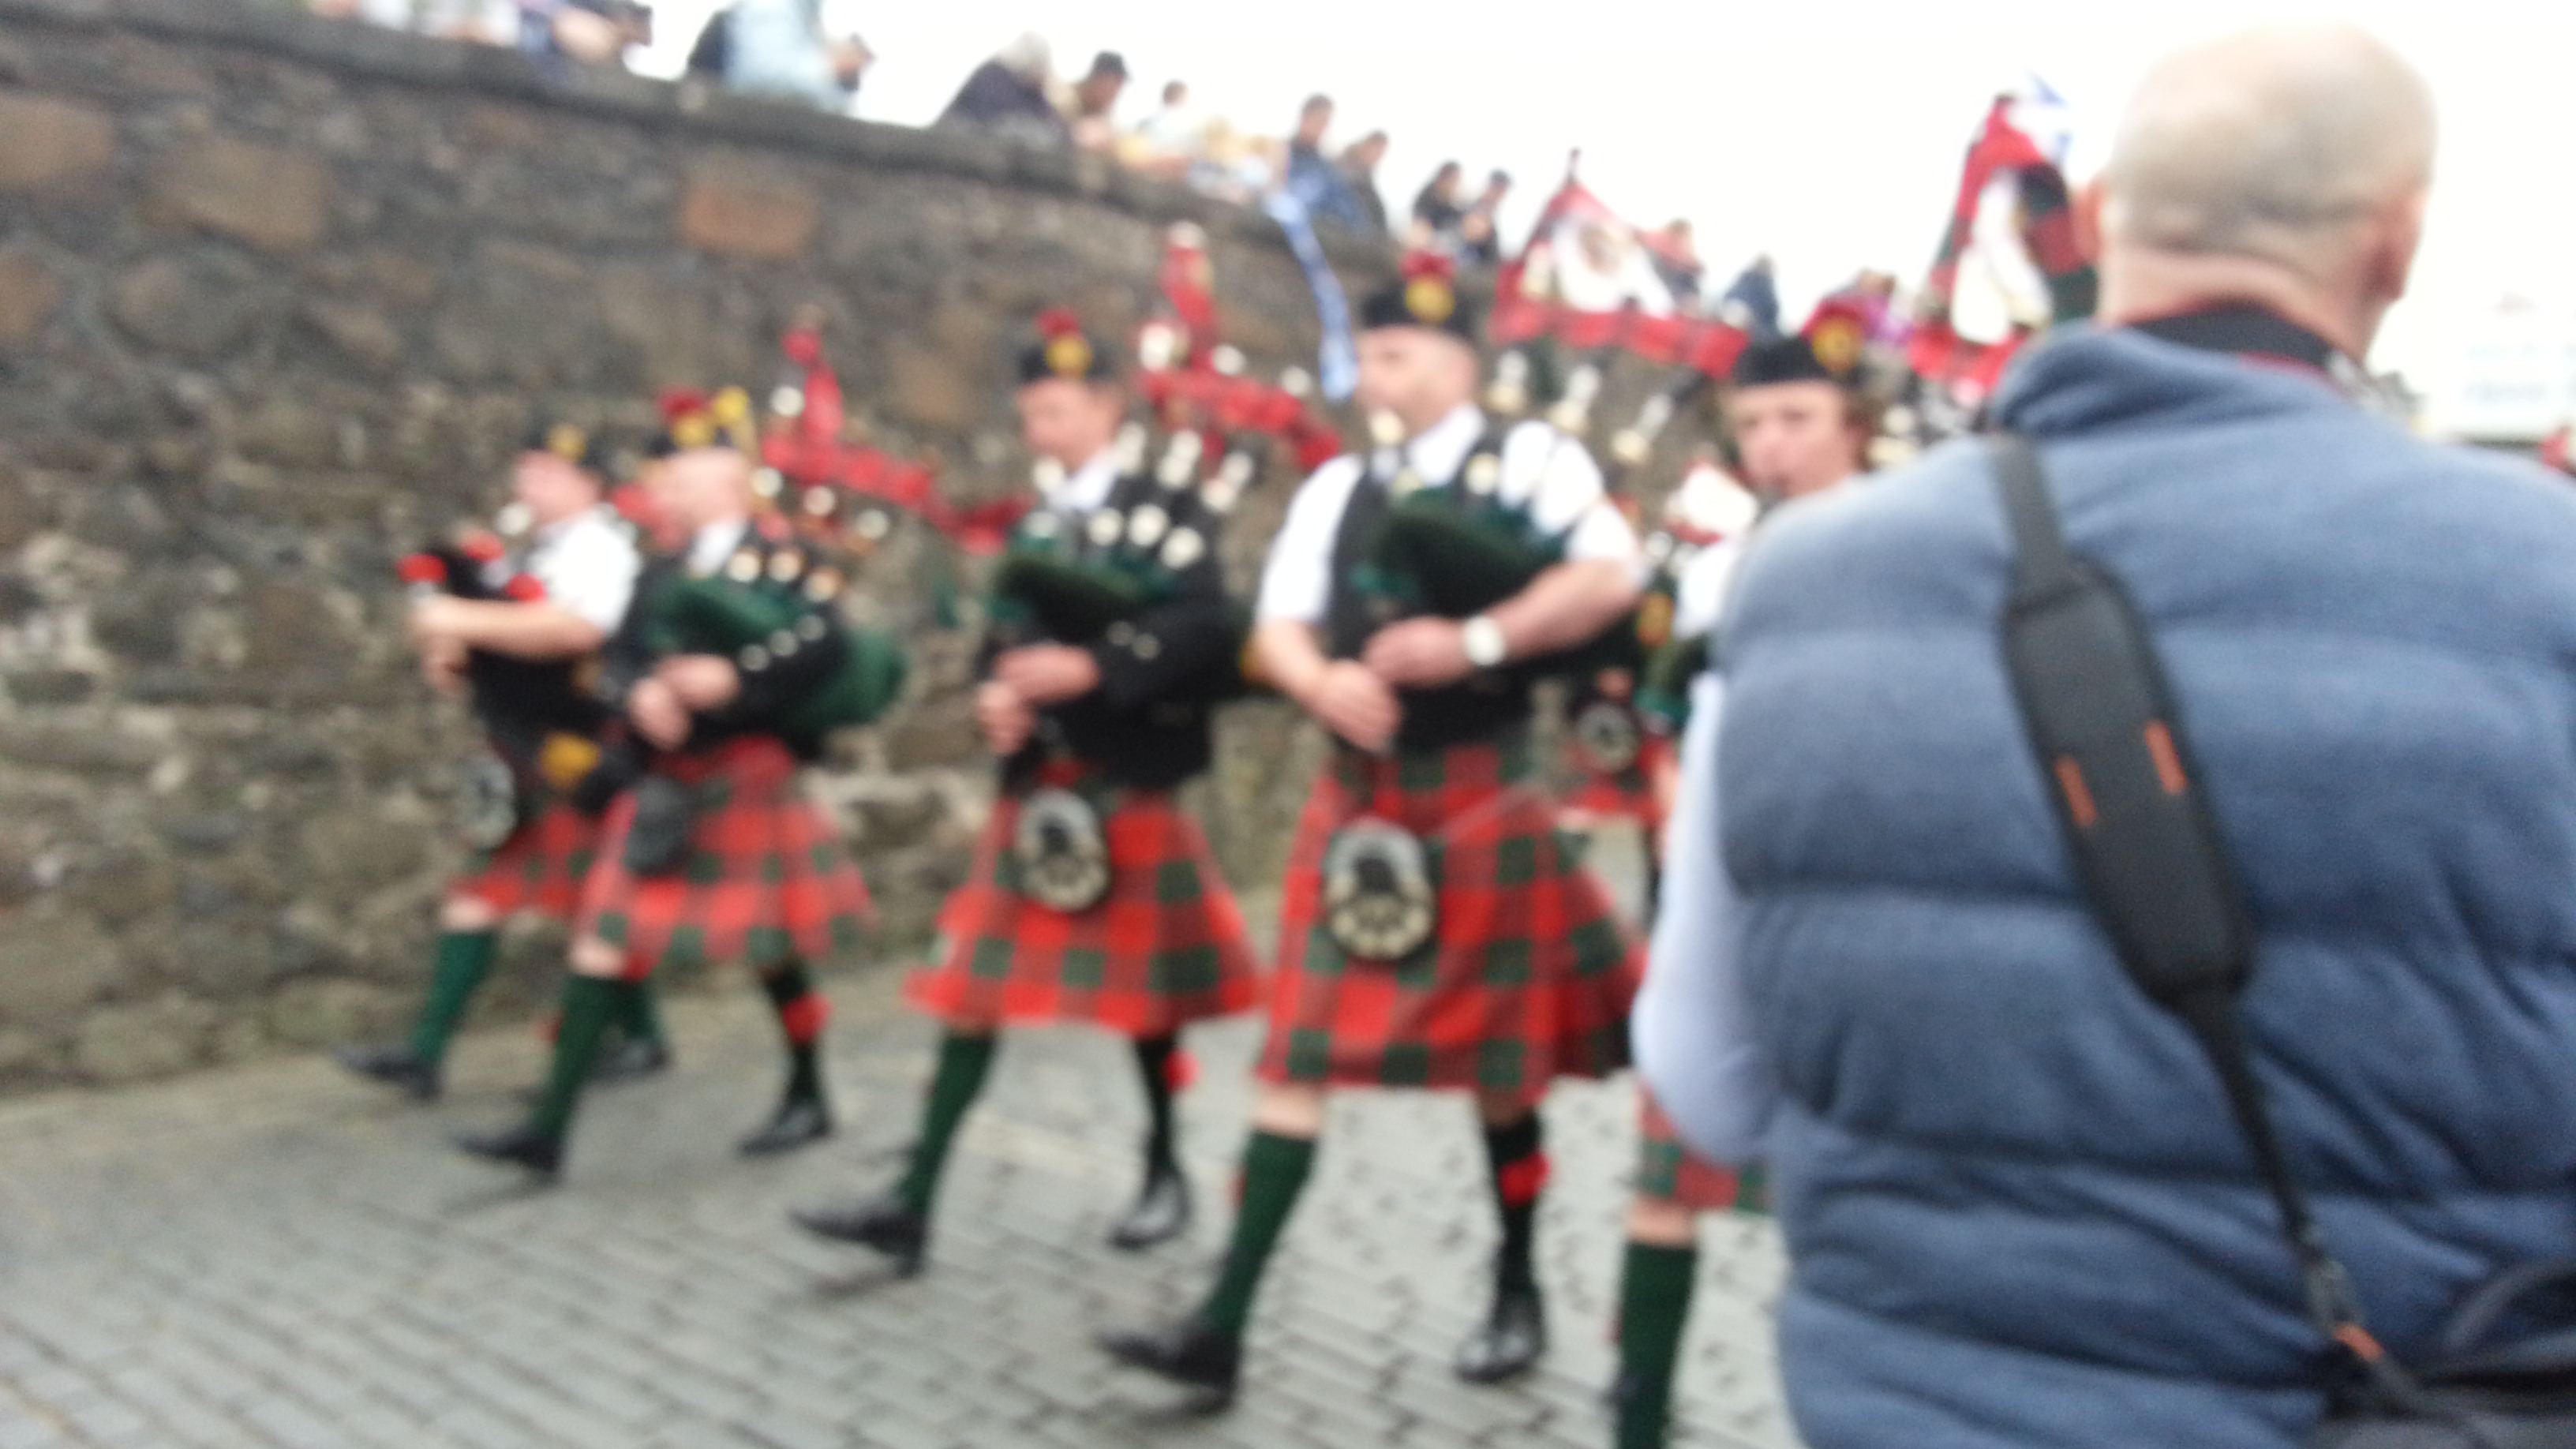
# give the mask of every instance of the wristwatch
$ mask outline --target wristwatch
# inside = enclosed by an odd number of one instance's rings
[[[1488,615],[1480,614],[1463,621],[1460,632],[1460,643],[1468,663],[1476,669],[1492,669],[1504,663],[1508,655],[1508,643],[1500,625]]]

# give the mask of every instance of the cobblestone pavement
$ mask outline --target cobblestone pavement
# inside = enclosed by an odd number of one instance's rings
[[[933,1032],[895,1003],[891,970],[838,982],[830,1064],[843,1128],[836,1140],[786,1161],[746,1164],[728,1150],[775,1090],[774,1026],[747,984],[673,1001],[668,1015],[681,1064],[669,1077],[593,1094],[562,1186],[532,1190],[443,1146],[450,1130],[506,1120],[541,1059],[529,1032],[482,1033],[461,1043],[446,1104],[410,1108],[311,1060],[240,1068],[122,1093],[62,1094],[0,1105],[0,1447],[469,1449],[883,1446],[887,1449],[1599,1445],[1633,1100],[1625,1082],[1561,1086],[1546,1108],[1556,1174],[1541,1227],[1557,1345],[1542,1372],[1511,1388],[1468,1388],[1446,1366],[1479,1307],[1494,1225],[1464,1099],[1367,1092],[1337,1099],[1318,1170],[1263,1292],[1242,1402],[1223,1420],[1174,1421],[1149,1383],[1109,1369],[1087,1340],[1093,1327],[1168,1315],[1192,1303],[1223,1243],[1225,1188],[1245,1127],[1254,1024],[1236,1021],[1192,1034],[1203,1076],[1182,1107],[1189,1164],[1205,1211],[1187,1240],[1139,1258],[1112,1253],[1102,1237],[1133,1185],[1142,1114],[1125,1054],[1110,1038],[1070,1029],[1012,1036],[954,1160],[928,1274],[885,1283],[863,1253],[803,1239],[781,1212],[883,1182],[910,1134]],[[1791,1447],[1770,1355],[1767,1306],[1781,1276],[1776,1234],[1760,1223],[1708,1222],[1677,1443]]]

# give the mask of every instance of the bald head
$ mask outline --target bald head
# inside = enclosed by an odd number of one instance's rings
[[[2403,288],[2417,238],[2436,143],[2432,97],[2422,77],[2389,47],[2363,30],[2339,23],[2258,28],[2170,54],[2150,69],[2129,103],[2092,205],[2103,245],[2106,318],[2124,303],[2135,313],[2142,277],[2152,293],[2170,282],[2277,273],[2281,285],[2305,292],[2301,308],[2330,307],[2343,315],[2332,339],[2357,353]],[[2277,301],[2269,295],[2198,300]]]

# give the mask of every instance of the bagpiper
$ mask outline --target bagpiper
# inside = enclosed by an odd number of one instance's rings
[[[1594,640],[1635,606],[1646,573],[1638,542],[1583,446],[1544,422],[1496,423],[1474,406],[1480,356],[1473,316],[1441,264],[1417,262],[1364,303],[1358,395],[1374,415],[1375,447],[1326,463],[1300,487],[1268,559],[1256,612],[1255,649],[1264,675],[1331,733],[1335,747],[1300,820],[1284,885],[1280,945],[1235,1229],[1215,1288],[1194,1311],[1162,1327],[1103,1335],[1112,1356],[1190,1388],[1200,1408],[1232,1401],[1254,1288],[1311,1170],[1331,1088],[1388,1085],[1474,1094],[1501,1228],[1490,1307],[1455,1363],[1468,1381],[1500,1382],[1534,1365],[1547,1334],[1534,1253],[1536,1209],[1548,1172],[1538,1107],[1556,1077],[1604,1075],[1626,1063],[1624,1023],[1639,961],[1602,885],[1583,870],[1540,785],[1530,729],[1533,681],[1554,657]]]
[[[604,500],[610,464],[592,433],[572,423],[540,419],[513,462],[511,503],[492,530],[403,559],[401,572],[413,593],[407,628],[428,682],[444,694],[469,693],[486,742],[469,782],[465,843],[475,860],[440,899],[433,971],[426,999],[405,1043],[341,1050],[342,1065],[427,1101],[440,1095],[447,1047],[494,962],[501,921],[521,911],[569,921],[594,853],[610,786],[599,766],[606,715],[577,678],[625,618],[641,563],[628,526]],[[644,1075],[667,1068],[669,1059],[650,995],[638,992],[622,1004],[618,1047],[599,1064],[602,1079]]]
[[[1697,1225],[1703,1213],[1768,1214],[1768,1193],[1761,1162],[1719,1163],[1690,1152],[1642,1082],[1638,1090],[1641,1148],[1628,1218],[1618,1309],[1619,1374],[1612,1388],[1617,1449],[1659,1449],[1667,1442],[1674,1378],[1698,1270]],[[1747,481],[1758,496],[1781,501],[1824,492],[1863,471],[1877,424],[1849,350],[1825,348],[1846,365],[1831,368],[1813,340],[1813,322],[1807,332],[1750,346],[1731,369],[1725,417]],[[1740,523],[1695,552],[1682,568],[1674,635],[1697,652],[1696,681],[1673,691],[1705,705],[1682,714],[1681,780],[1670,821],[1667,868],[1675,879],[1723,883],[1713,781],[1718,723],[1714,683],[1704,669],[1728,576],[1742,547]],[[1700,891],[1677,893],[1656,922],[1649,959],[1650,991],[1673,969],[1668,964],[1730,949],[1722,937],[1723,906]],[[1743,1078],[1762,1070],[1756,1061],[1699,1061],[1715,1097],[1767,1100],[1767,1094],[1742,1088]],[[1718,485],[1701,521],[1740,520],[1750,511]]]
[[[509,1129],[457,1139],[463,1150],[550,1176],[559,1170],[568,1128],[606,1024],[624,1014],[658,968],[740,960],[758,974],[783,1030],[788,1081],[769,1123],[739,1144],[744,1154],[784,1153],[830,1133],[819,1045],[829,1003],[814,987],[806,963],[855,946],[869,911],[868,895],[829,818],[799,793],[796,776],[834,728],[871,718],[900,684],[899,657],[883,637],[844,626],[836,608],[844,577],[763,527],[756,513],[748,399],[730,388],[709,400],[688,396],[666,406],[667,426],[648,477],[650,510],[668,552],[643,571],[634,608],[606,651],[599,685],[647,752],[641,777],[608,811],[597,859],[583,884],[551,1071],[529,1118]]]
[[[1121,440],[1128,399],[1109,353],[1067,313],[1049,312],[1020,360],[1016,403],[1026,444],[1038,461],[1041,501],[1016,527],[989,602],[975,715],[1000,768],[1000,796],[981,837],[968,882],[946,903],[933,959],[907,983],[908,1000],[944,1026],[916,1143],[901,1179],[882,1195],[851,1207],[793,1213],[809,1232],[878,1249],[908,1275],[922,1267],[937,1186],[957,1128],[983,1085],[1004,1027],[1078,1021],[1128,1038],[1148,1109],[1140,1193],[1110,1233],[1112,1246],[1134,1252],[1172,1239],[1190,1223],[1191,1195],[1177,1155],[1173,1100],[1186,1065],[1178,1035],[1188,1023],[1247,1009],[1257,1001],[1257,973],[1243,918],[1201,831],[1173,792],[1212,765],[1211,712],[1240,679],[1241,625],[1223,584],[1219,514],[1200,489],[1194,453],[1153,471]]]

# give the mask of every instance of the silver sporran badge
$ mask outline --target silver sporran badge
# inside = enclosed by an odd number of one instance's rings
[[[1328,844],[1323,865],[1324,916],[1327,933],[1350,957],[1391,963],[1412,954],[1431,938],[1437,921],[1437,899],[1423,842],[1409,831],[1379,817],[1359,817],[1340,829]]]
[[[1579,744],[1590,764],[1601,773],[1615,774],[1628,770],[1638,761],[1644,739],[1634,712],[1620,703],[1606,699],[1595,701],[1578,714],[1573,727]]]
[[[1089,909],[1105,896],[1111,883],[1111,870],[1100,814],[1081,796],[1066,789],[1048,788],[1033,792],[1022,804],[1012,843],[1024,894],[1050,910],[1069,915]]]

